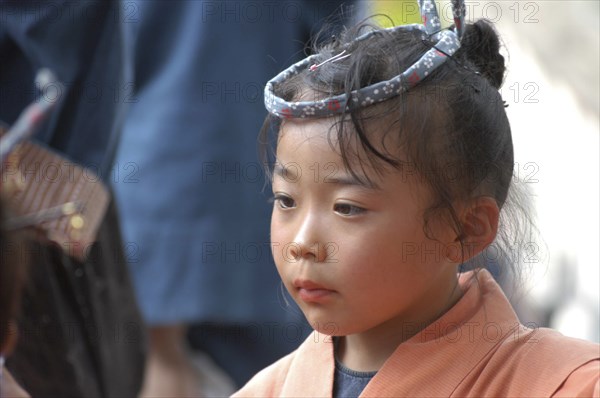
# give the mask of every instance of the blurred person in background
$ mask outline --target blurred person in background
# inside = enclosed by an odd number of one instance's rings
[[[124,47],[124,24],[128,17],[118,2],[76,1],[41,2],[1,1],[0,9],[0,120],[12,125],[26,106],[40,98],[34,84],[34,76],[41,68],[50,68],[65,89],[52,94],[61,98],[55,110],[34,137],[38,149],[23,156],[18,167],[19,177],[26,185],[24,195],[30,194],[41,207],[33,210],[44,211],[44,203],[56,193],[66,195],[89,211],[100,213],[98,224],[94,226],[93,242],[85,246],[84,256],[77,256],[69,248],[72,240],[34,239],[28,241],[27,252],[31,254],[31,270],[23,296],[19,327],[22,332],[20,342],[7,362],[7,367],[18,382],[33,396],[137,396],[143,377],[145,346],[144,329],[126,267],[114,203],[110,192],[102,182],[109,179],[124,112],[130,97]],[[107,199],[100,205],[92,198],[84,203],[79,195],[83,186],[102,192]],[[76,223],[83,228],[92,228],[90,219],[79,218]],[[43,232],[48,223],[35,223],[33,227]],[[82,173],[76,180],[75,167]]]
[[[187,396],[213,393],[210,384],[219,377],[214,373],[205,380],[195,367],[199,351],[206,354],[232,379],[217,394],[226,395],[245,383],[257,370],[296,347],[308,331],[300,317],[284,305],[276,271],[272,261],[268,235],[270,212],[262,168],[257,153],[256,137],[265,115],[262,93],[267,79],[284,65],[303,56],[304,45],[330,14],[340,7],[342,1],[256,1],[179,1],[145,1],[123,2],[134,5],[139,21],[126,27],[132,30],[130,51],[134,59],[135,99],[127,116],[116,162],[121,169],[128,168],[136,175],[131,181],[121,180],[114,187],[121,212],[123,231],[126,240],[139,244],[129,263],[144,318],[150,327],[150,352],[144,396]],[[197,354],[192,355],[185,337],[190,325],[196,325],[188,336]]]

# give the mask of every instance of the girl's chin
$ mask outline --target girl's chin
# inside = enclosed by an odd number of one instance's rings
[[[321,334],[326,335],[333,337],[339,337],[347,334],[340,328],[338,324],[332,321],[315,320],[311,320],[311,319],[307,317],[309,323],[313,329]]]

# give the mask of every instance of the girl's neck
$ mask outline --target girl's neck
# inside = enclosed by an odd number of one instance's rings
[[[351,335],[338,337],[335,347],[335,356],[346,367],[353,370],[366,372],[379,370],[400,344],[414,336],[435,321],[452,307],[461,298],[463,293],[457,282],[452,289],[442,296],[444,299],[431,307],[435,310],[428,314],[424,312],[424,316],[396,318],[363,332]]]

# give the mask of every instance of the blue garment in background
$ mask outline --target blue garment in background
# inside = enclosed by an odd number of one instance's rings
[[[232,349],[231,362],[254,362],[237,381],[241,383],[259,369],[293,349],[303,341],[306,332],[301,314],[282,300],[281,284],[272,259],[269,232],[271,205],[267,202],[271,195],[258,155],[257,137],[266,113],[263,103],[263,89],[267,80],[296,60],[304,56],[304,47],[310,36],[341,2],[293,1],[183,1],[167,2],[145,0],[125,3],[134,4],[139,16],[138,22],[127,25],[132,37],[131,50],[134,56],[136,100],[127,116],[115,170],[126,171],[114,185],[122,218],[123,230],[130,258],[130,267],[143,313],[150,325],[202,323],[211,326],[195,336],[200,340],[219,337],[221,341],[207,345],[214,348],[223,342],[223,349]],[[236,344],[247,344],[249,350],[235,349]],[[254,358],[244,358],[244,352],[250,352]]]
[[[35,73],[41,68],[50,68],[65,86],[65,91],[60,93],[62,98],[51,118],[35,138],[101,175],[104,180],[111,179],[111,170],[124,114],[128,104],[132,99],[133,92],[124,51],[123,23],[128,17],[121,14],[119,4],[85,0],[76,2],[59,0],[50,2],[16,1],[1,1],[0,6],[0,88],[0,119],[10,125],[16,120],[22,110],[39,96],[34,84]]]

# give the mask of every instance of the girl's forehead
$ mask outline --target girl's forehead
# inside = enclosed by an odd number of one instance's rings
[[[305,156],[304,150],[309,150],[312,155],[325,165],[329,162],[334,162],[339,171],[346,175],[353,175],[366,184],[375,187],[382,187],[388,185],[393,181],[404,183],[411,185],[417,182],[414,173],[406,166],[404,151],[398,148],[398,143],[384,142],[384,134],[377,134],[373,137],[372,144],[381,152],[386,153],[405,165],[399,169],[395,168],[381,160],[368,156],[366,150],[361,144],[357,134],[349,123],[344,124],[344,140],[341,144],[345,150],[341,150],[338,135],[340,121],[338,117],[316,119],[288,119],[283,122],[280,131],[277,148],[277,161],[285,163],[296,160]]]
[[[389,168],[389,165],[370,155],[356,130],[355,126],[348,115],[343,120],[339,115],[325,118],[305,119],[284,119],[281,124],[277,140],[277,152],[282,144],[286,146],[306,143],[320,145],[326,142],[328,150],[340,155],[345,164],[359,163],[362,168]],[[367,138],[371,146],[381,153],[401,162],[408,162],[408,157],[396,134],[391,134],[389,128],[379,121],[363,123],[363,133]]]
[[[342,163],[342,159],[340,153],[335,130],[332,129],[333,125],[332,121],[313,120],[294,121],[283,122],[278,138],[277,149],[277,157],[294,157],[301,156],[301,150],[308,149],[315,154],[326,157],[330,160]]]

